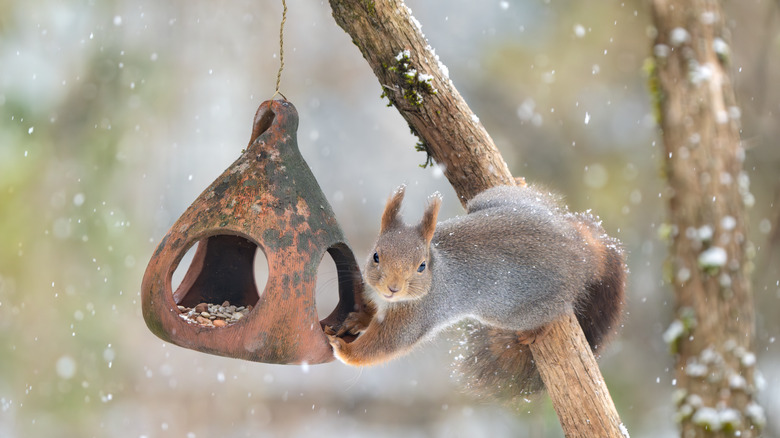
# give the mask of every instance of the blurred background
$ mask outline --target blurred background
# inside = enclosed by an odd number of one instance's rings
[[[470,398],[450,379],[451,345],[447,335],[408,356],[377,368],[355,369],[336,363],[307,367],[260,364],[207,355],[165,343],[148,332],[141,315],[139,289],[144,270],[154,248],[180,214],[239,155],[249,138],[254,110],[273,94],[278,65],[280,1],[0,0],[0,437],[349,437],[553,437],[562,435],[546,394],[517,407]],[[642,68],[652,43],[647,2],[541,1],[411,0],[407,2],[458,88],[497,143],[514,174],[563,194],[571,210],[592,209],[628,250],[630,269],[629,300],[622,333],[599,361],[621,417],[633,437],[676,437],[671,395],[674,390],[673,362],[661,337],[672,318],[673,296],[663,277],[666,246],[656,232],[665,220],[666,201],[660,171],[663,154]],[[347,35],[333,21],[328,3],[290,1],[285,33],[285,65],[281,90],[300,112],[299,144],[362,264],[372,246],[386,197],[400,182],[409,185],[404,212],[410,222],[418,219],[425,198],[436,189],[445,195],[441,219],[464,213],[440,169],[417,167],[426,161],[403,119],[380,98],[381,87]],[[780,436],[780,255],[777,250],[780,183],[780,9],[776,0],[726,1],[735,86],[741,107],[747,171],[755,201],[750,211],[750,235],[755,247],[756,348],[763,387],[760,398],[770,422],[764,436]],[[332,261],[325,259],[317,282],[320,307],[334,302],[336,278]]]

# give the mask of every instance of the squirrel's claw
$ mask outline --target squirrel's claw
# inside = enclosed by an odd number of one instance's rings
[[[335,336],[339,336],[340,337],[350,333],[349,328],[345,325],[347,324],[342,324],[337,332],[334,333]]]
[[[343,324],[336,326],[339,328],[334,330],[334,327],[328,325],[324,326],[323,331],[327,336],[340,337],[347,335],[357,335],[363,331],[356,332],[354,328],[343,323]]]
[[[359,335],[363,333],[367,328],[372,318],[371,314],[363,312],[351,312],[347,317],[336,334],[338,336],[342,336],[346,334]]]

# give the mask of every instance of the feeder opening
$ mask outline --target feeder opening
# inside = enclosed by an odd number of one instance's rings
[[[315,299],[317,307],[318,316],[328,315],[320,321],[322,327],[329,326],[334,327],[342,323],[350,312],[356,311],[361,304],[359,295],[362,290],[362,280],[359,268],[349,247],[342,242],[331,247],[327,250],[328,256],[324,256],[319,268],[317,282],[317,294]],[[334,296],[332,291],[337,284],[338,295]]]
[[[249,313],[256,304],[265,286],[268,276],[268,265],[264,254],[255,243],[241,236],[231,235],[215,235],[200,240],[193,245],[182,258],[172,274],[173,297],[183,318],[203,325],[224,326],[237,322]]]
[[[330,314],[338,304],[339,297],[337,292],[338,288],[338,277],[336,265],[332,257],[328,252],[322,258],[317,272],[315,294],[315,298],[316,308],[319,320]]]

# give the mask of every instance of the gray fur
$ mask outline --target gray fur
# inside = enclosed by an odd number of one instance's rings
[[[435,224],[440,198],[436,196],[431,198],[420,223],[412,226],[404,224],[399,213],[404,191],[402,186],[391,197],[382,219],[382,230],[375,246],[378,262],[372,253],[365,267],[366,295],[376,312],[364,333],[348,346],[335,342],[334,351],[339,350],[341,360],[357,364],[379,363],[405,353],[442,329],[462,320],[471,319],[480,322],[481,329],[467,331],[460,370],[469,387],[485,394],[505,394],[513,397],[538,390],[542,384],[523,334],[542,327],[573,309],[592,348],[597,348],[614,332],[621,315],[624,297],[625,265],[619,243],[606,235],[593,217],[586,214],[572,214],[558,204],[555,197],[530,187],[500,186],[481,192],[468,203],[466,215]]]
[[[592,256],[579,234],[563,216],[560,209],[549,197],[529,188],[501,186],[480,193],[467,205],[469,214],[439,223],[431,244],[429,265],[433,278],[429,292],[421,300],[418,307],[439,309],[436,313],[444,325],[470,316],[491,326],[515,330],[531,330],[551,321],[567,312],[592,275]]]

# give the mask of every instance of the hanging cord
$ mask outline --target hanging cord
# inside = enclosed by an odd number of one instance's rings
[[[276,83],[276,87],[275,92],[271,99],[272,101],[276,96],[277,94],[282,96],[283,100],[287,100],[286,96],[280,91],[280,85],[281,77],[284,66],[284,42],[283,37],[284,25],[286,21],[287,9],[286,0],[282,0],[283,10],[282,18],[281,22],[279,35],[280,55],[280,66],[277,74]]]

